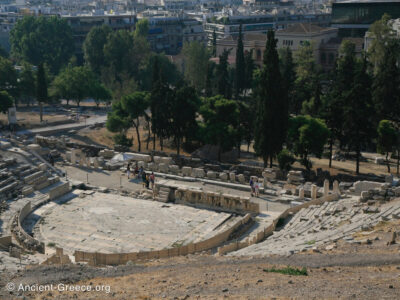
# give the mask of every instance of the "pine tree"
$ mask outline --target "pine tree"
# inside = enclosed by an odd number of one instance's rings
[[[36,85],[36,96],[38,103],[39,101],[40,109],[40,122],[44,121],[43,120],[43,103],[47,102],[48,98],[48,91],[47,87],[46,76],[43,64],[42,62],[38,67]]]
[[[252,48],[250,51],[245,54],[245,75],[244,80],[245,78],[245,83],[244,88],[245,90],[250,89],[253,87],[253,73],[255,69],[254,59],[252,58],[253,52]]]
[[[218,94],[219,94],[228,99],[230,98],[231,93],[231,89],[229,80],[228,63],[228,58],[229,52],[228,50],[224,50],[222,54],[219,57],[219,63],[217,67],[217,86]]]
[[[236,59],[235,80],[235,98],[238,99],[240,94],[244,89],[245,85],[245,61],[243,44],[242,35],[242,26],[240,23],[239,30],[239,34],[237,44],[236,55]]]
[[[288,116],[287,98],[283,89],[281,75],[279,67],[279,59],[277,49],[277,41],[273,30],[268,31],[266,47],[264,54],[263,68],[258,89],[258,103],[255,139],[255,147],[256,153],[262,157],[264,161],[264,165],[267,165],[269,159],[272,168],[272,158],[277,155],[282,148],[283,143],[286,137],[287,130]]]
[[[211,51],[212,49],[211,53],[212,51],[212,57],[216,57],[217,40],[216,32],[214,28],[212,38],[212,47]]]

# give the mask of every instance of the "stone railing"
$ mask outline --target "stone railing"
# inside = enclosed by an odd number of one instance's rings
[[[140,252],[107,254],[103,253],[93,252],[75,251],[74,254],[76,262],[87,262],[92,265],[116,265],[125,264],[129,261],[132,261],[150,259],[167,258],[177,256],[181,256],[209,250],[227,241],[233,232],[243,225],[247,223],[251,217],[251,215],[247,214],[230,227],[224,231],[206,240],[179,247],[160,250]]]
[[[312,205],[320,205],[324,203],[338,200],[341,196],[337,193],[333,193],[310,201],[297,206],[292,207],[287,209],[282,213],[274,220],[270,226],[264,228],[260,231],[251,239],[247,239],[243,241],[239,241],[237,240],[231,243],[218,248],[218,254],[221,255],[234,251],[236,251],[249,246],[260,242],[266,238],[272,235],[280,219],[286,219],[290,214],[294,214],[304,208],[307,208]]]

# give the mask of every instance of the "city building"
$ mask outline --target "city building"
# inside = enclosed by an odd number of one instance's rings
[[[395,19],[400,17],[400,0],[347,0],[340,2],[336,2],[332,4],[332,27],[339,28],[339,36],[346,37],[364,37],[364,36],[371,24],[380,19],[386,13]]]

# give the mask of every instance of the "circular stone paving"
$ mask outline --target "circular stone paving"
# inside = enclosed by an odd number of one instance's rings
[[[41,218],[36,224],[33,231],[36,238],[42,241],[48,246],[57,246],[72,254],[73,250],[108,253],[147,251],[175,247],[207,239],[226,229],[235,218],[227,213],[222,213],[169,203],[164,203],[148,200],[143,200],[111,194],[94,193],[83,198],[75,197],[69,201],[50,202],[31,214],[28,218]],[[74,191],[77,195],[80,191]]]

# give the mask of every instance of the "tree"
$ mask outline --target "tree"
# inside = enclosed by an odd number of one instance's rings
[[[34,97],[35,97],[35,76],[33,70],[33,66],[27,63],[24,63],[21,71],[19,75],[19,86],[20,94],[24,102],[28,104],[29,105]]]
[[[245,73],[244,78],[245,82],[244,87],[245,90],[249,90],[249,89],[253,88],[253,75],[255,68],[254,60],[253,60],[252,56],[253,51],[252,48],[249,52],[245,53],[245,57],[244,58],[245,62],[244,64],[245,66],[244,75]]]
[[[205,86],[205,96],[208,97],[212,97],[215,85],[216,84],[213,84],[214,75],[214,71],[216,66],[214,62],[209,61],[207,64],[207,70]]]
[[[34,65],[38,65],[43,63],[49,66],[52,73],[57,73],[60,69],[69,59],[73,55],[74,49],[74,43],[71,29],[66,20],[55,16],[50,17],[40,16],[26,16],[22,19],[18,20],[10,33],[11,53],[13,57],[20,61],[26,61]]]
[[[369,60],[373,66],[374,72],[376,72],[379,64],[381,63],[385,54],[385,46],[392,40],[396,38],[396,33],[391,25],[391,17],[385,13],[380,20],[373,23],[370,27],[368,33],[371,39],[371,43],[368,49],[368,54]]]
[[[288,103],[289,107],[294,107],[295,103],[294,102],[295,98],[294,91],[296,79],[296,68],[295,64],[293,60],[293,55],[291,49],[288,47],[282,49],[280,49],[279,52],[280,69],[284,86],[284,90],[286,90],[288,95]]]
[[[376,115],[378,119],[390,119],[399,122],[400,120],[400,71],[398,63],[398,59],[400,48],[400,43],[396,40],[389,40],[383,49],[383,56],[381,61],[377,63],[376,69],[376,73],[373,84],[373,98],[377,114]]]
[[[377,131],[378,135],[378,140],[377,147],[379,152],[383,154],[386,154],[386,158],[387,166],[388,173],[390,173],[390,168],[389,153],[394,151],[395,148],[397,143],[398,135],[396,130],[393,125],[391,121],[387,120],[381,120],[379,123]]]
[[[218,146],[218,159],[220,162],[222,151],[229,151],[235,146],[237,134],[237,122],[239,115],[239,109],[238,104],[236,101],[225,99],[220,95],[209,98],[203,98],[202,104],[200,108],[200,113],[204,121],[200,125],[200,132],[204,142],[210,144]]]
[[[145,92],[136,92],[129,95],[124,96],[121,100],[122,106],[125,112],[123,113],[127,113],[131,122],[135,128],[137,136],[138,146],[138,152],[142,151],[141,150],[141,144],[140,133],[139,129],[140,125],[139,118],[146,115],[145,111],[149,106],[149,94]]]
[[[8,58],[9,55],[7,51],[0,45],[0,57],[7,58]]]
[[[102,26],[97,26],[92,28],[87,35],[83,45],[84,58],[86,62],[94,73],[100,76],[102,67],[104,67],[105,63],[104,50],[103,52],[104,47],[108,40],[108,37],[112,30],[107,24]]]
[[[355,73],[353,81],[352,88],[349,92],[344,110],[343,118],[344,122],[343,127],[345,136],[347,136],[348,144],[350,149],[354,149],[356,153],[356,173],[359,174],[359,168],[362,146],[368,143],[373,135],[375,126],[373,126],[374,122],[373,117],[375,112],[372,101],[371,90],[371,85],[372,81],[367,71],[367,62],[365,57],[362,61],[357,61]],[[351,54],[355,56],[355,53]]]
[[[67,105],[70,99],[71,100],[75,101],[79,107],[81,101],[86,98],[92,97],[98,100],[105,100],[109,99],[109,92],[100,83],[97,79],[94,73],[86,66],[82,66],[74,67],[70,66],[64,70],[53,80],[52,88],[54,96],[67,99]]]
[[[17,81],[18,77],[15,69],[10,60],[6,59],[7,58],[0,57],[0,90],[7,91],[7,93],[14,97],[18,95],[18,85]]]
[[[231,51],[225,50],[224,50],[222,54],[219,57],[219,63],[216,70],[217,90],[218,94],[221,95],[226,98],[230,98],[231,94],[231,89],[229,77],[228,66],[228,60],[229,52]]]
[[[287,141],[288,148],[301,158],[301,163],[305,166],[307,170],[310,170],[312,165],[308,157],[311,153],[320,158],[329,135],[329,130],[323,120],[310,117],[311,116],[297,116],[289,120],[288,138]]]
[[[112,94],[110,90],[105,87],[105,86],[95,79],[93,77],[93,81],[91,83],[89,96],[93,98],[98,108],[100,104],[102,102],[110,104],[112,98]]]
[[[39,103],[40,107],[40,122],[44,121],[43,120],[43,103],[46,103],[48,100],[48,92],[46,76],[44,67],[42,63],[40,63],[38,69],[36,79],[36,98]]]
[[[217,43],[217,37],[215,29],[214,28],[212,38],[211,53],[212,57],[216,57]]]
[[[235,75],[235,98],[238,99],[240,94],[242,93],[245,87],[245,61],[243,44],[242,37],[242,26],[240,23],[239,30],[239,34],[237,44],[236,54]]]
[[[272,168],[272,160],[275,155],[279,153],[281,149],[286,136],[288,115],[287,99],[287,95],[283,89],[281,75],[279,67],[279,60],[276,47],[277,43],[274,32],[270,29],[267,36],[266,49],[264,53],[263,67],[260,75],[259,84],[257,91],[257,100],[258,98],[256,121],[255,144],[255,148],[257,155],[262,156],[265,166],[270,159],[270,165]]]
[[[315,62],[313,47],[313,44],[308,42],[304,42],[297,53],[295,59],[296,69],[295,92],[295,97],[292,101],[291,113],[292,112],[298,115],[302,107],[302,103],[311,99],[316,89],[316,85],[319,80],[320,70],[317,66]]]
[[[291,169],[292,164],[296,161],[295,158],[291,152],[286,149],[282,149],[278,154],[277,157],[278,163],[280,170],[289,172],[288,171]]]
[[[136,27],[134,33],[134,37],[136,38],[143,37],[141,38],[146,38],[148,34],[149,28],[149,23],[148,19],[141,19],[136,23]]]
[[[111,112],[108,113],[106,124],[107,129],[112,132],[117,133],[114,137],[115,144],[123,145],[130,147],[132,144],[132,139],[128,139],[126,136],[126,132],[131,126],[131,121],[129,115],[123,107],[121,101],[117,101],[113,103]]]
[[[195,89],[187,84],[183,83],[174,90],[174,94],[170,99],[172,100],[169,104],[170,124],[169,122],[170,133],[169,135],[174,138],[174,143],[176,147],[178,157],[180,154],[180,150],[182,143],[184,137],[190,137],[191,133],[196,131],[197,126],[196,119],[196,114],[200,105]]]
[[[185,77],[188,82],[195,87],[197,91],[201,92],[205,88],[205,84],[207,73],[207,68],[210,55],[207,49],[204,45],[197,41],[194,41],[189,43],[185,43],[183,47],[182,52],[184,56],[185,62],[185,72],[184,70]]]
[[[12,97],[5,91],[0,91],[0,112],[3,113],[7,113],[9,108],[11,108],[12,107],[14,102]]]

